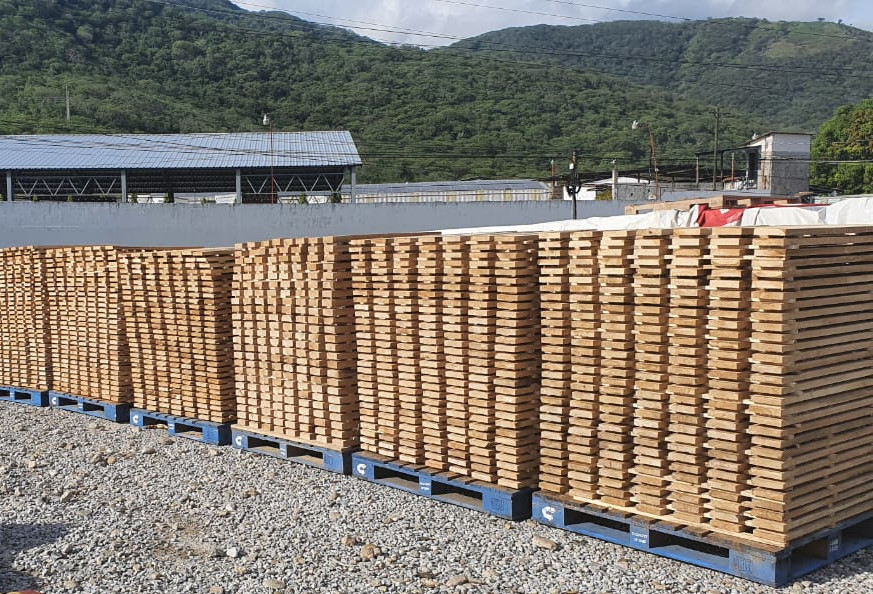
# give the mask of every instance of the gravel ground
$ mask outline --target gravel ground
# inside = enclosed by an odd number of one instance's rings
[[[774,589],[529,522],[513,523],[366,482],[259,455],[171,438],[161,429],[144,430],[67,412],[0,402],[0,458],[2,515],[0,519],[0,592],[31,587],[42,592],[242,593],[389,592],[613,593],[767,593]],[[783,590],[789,592],[862,594],[873,592],[873,551],[862,551]]]

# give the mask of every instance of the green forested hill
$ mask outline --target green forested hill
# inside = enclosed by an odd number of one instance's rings
[[[539,26],[501,30],[459,42],[454,48],[584,69],[620,76],[635,83],[650,84],[678,93],[684,98],[729,107],[754,114],[775,127],[814,132],[839,106],[873,96],[873,65],[869,59],[873,50],[873,33],[835,23],[772,22],[764,20],[738,18],[672,23],[649,21],[622,21],[580,26]]]
[[[583,169],[605,169],[614,157],[624,169],[644,166],[649,155],[646,134],[629,129],[632,119],[647,120],[655,132],[661,163],[693,156],[697,150],[711,150],[714,122],[712,106],[649,86],[630,84],[618,77],[559,66],[451,50],[435,52],[384,46],[338,29],[320,26],[276,13],[252,15],[223,0],[0,0],[0,133],[93,132],[181,132],[258,130],[261,112],[270,111],[279,130],[350,129],[365,160],[362,181],[390,181],[515,176],[547,177],[550,158],[558,158],[562,173],[572,149],[581,151]],[[723,120],[723,144],[737,143],[770,126],[737,111]],[[64,121],[64,86],[70,86],[72,121]]]

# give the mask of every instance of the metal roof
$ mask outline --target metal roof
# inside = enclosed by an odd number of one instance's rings
[[[399,183],[387,184],[360,184],[356,186],[356,195],[385,194],[435,193],[456,192],[495,191],[514,190],[539,190],[548,189],[548,185],[534,180],[513,179],[505,180],[438,181],[430,182]]]
[[[0,171],[102,169],[120,170],[153,169],[265,168],[271,167],[270,132],[230,133],[147,135],[24,135],[0,136]],[[272,165],[277,168],[316,167],[344,167],[361,165],[361,159],[349,131],[323,131],[319,132],[273,132]]]

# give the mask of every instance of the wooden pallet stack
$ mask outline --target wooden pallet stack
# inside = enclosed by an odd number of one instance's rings
[[[345,238],[317,238],[280,239],[236,245],[233,284],[234,367],[236,382],[238,427],[255,433],[338,450],[356,447],[359,441],[359,420],[355,365],[355,344],[349,240]]]
[[[233,251],[229,249],[188,249],[184,250],[147,250],[121,254],[120,263],[124,302],[124,315],[129,343],[133,399],[134,406],[149,412],[166,414],[196,420],[225,423],[236,417],[231,309],[231,288],[233,269]]]
[[[127,250],[110,246],[89,246],[85,247],[52,248],[46,251],[46,266],[52,361],[52,389],[59,392],[109,403],[132,403],[132,390],[129,351],[126,337],[120,290],[118,263],[119,254]]]
[[[537,484],[539,465],[539,424],[541,357],[537,252],[538,239],[535,235],[498,236],[495,242],[497,253],[495,266],[496,280],[496,314],[494,338],[495,374],[493,381],[495,427],[494,432],[494,444],[488,444],[492,476],[489,481],[513,489],[532,487]],[[490,414],[492,404],[488,403],[487,407]]]
[[[569,243],[570,256],[569,271],[571,323],[571,368],[572,379],[569,406],[569,426],[567,430],[569,493],[574,499],[587,500],[596,498],[599,479],[598,465],[599,459],[598,424],[600,416],[600,386],[603,363],[601,355],[602,337],[600,332],[602,316],[598,256],[602,235],[598,232],[579,232],[570,234]]]
[[[432,471],[451,471],[462,476],[516,489],[535,485],[538,459],[539,331],[536,256],[536,236],[497,236],[401,237],[357,240],[352,244],[358,344],[358,368],[362,377],[361,404],[362,448],[367,452],[425,467]]]
[[[746,403],[749,398],[751,331],[749,319],[751,303],[751,245],[752,229],[724,227],[713,230],[709,245],[711,266],[708,289],[710,301],[707,328],[708,391],[706,395],[707,461],[707,517],[709,526],[727,532],[748,532],[744,516],[748,509],[749,467],[748,457],[749,439],[749,421]]]
[[[470,284],[473,263],[472,244],[469,237],[458,236],[444,239],[445,261],[444,281],[447,288],[443,313],[445,333],[444,350],[445,354],[446,416],[442,423],[446,425],[448,453],[448,469],[462,476],[471,476],[470,462],[467,451],[470,430],[467,416],[469,393],[469,377],[473,370],[468,348],[473,340],[478,340],[469,323],[471,308],[470,301],[473,290]]]
[[[632,478],[631,469],[634,463],[633,438],[635,379],[634,297],[633,272],[634,233],[627,231],[610,231],[603,234],[598,252],[599,280],[601,307],[601,370],[598,400],[597,438],[599,447],[597,497],[606,504],[628,507],[632,505]]]
[[[873,471],[873,321],[869,315],[873,306],[873,227],[823,227],[811,228],[755,229],[752,283],[752,371],[750,417],[751,448],[749,457],[752,497],[745,511],[756,538],[785,544],[873,509],[873,493],[868,482]]]
[[[672,233],[664,230],[638,231],[634,238],[633,265],[633,289],[635,306],[633,316],[635,387],[633,425],[634,459],[632,491],[636,509],[642,512],[658,515],[668,514],[669,492],[669,469],[665,444],[668,433],[669,417],[667,389],[669,382],[668,349],[669,305],[669,254]]]
[[[48,321],[45,248],[31,247],[15,247],[0,250],[0,320],[0,385],[42,391],[50,389],[52,380],[50,347],[51,339]]]
[[[675,229],[672,234],[670,272],[669,328],[666,339],[669,373],[666,391],[668,399],[669,421],[666,444],[670,475],[669,507],[673,517],[682,522],[692,524],[703,524],[705,520],[707,463],[706,455],[705,396],[708,391],[706,334],[709,297],[707,288],[709,276],[709,229]]]
[[[418,277],[417,281],[420,359],[422,400],[422,437],[424,444],[423,465],[438,472],[448,470],[448,430],[445,422],[447,403],[447,377],[445,343],[447,331],[444,321],[444,309],[450,307],[446,301],[446,294],[455,288],[444,281],[444,243],[441,237],[431,236],[418,238]]]
[[[424,455],[423,422],[423,385],[421,356],[419,306],[419,245],[414,237],[399,237],[394,240],[391,261],[393,283],[391,287],[393,318],[397,350],[396,366],[397,408],[395,416],[397,420],[397,457],[404,462],[420,462]]]
[[[538,260],[540,270],[539,277],[542,359],[540,406],[540,461],[539,488],[552,493],[565,493],[569,491],[569,433],[573,377],[572,318],[570,264],[570,232],[540,234]]]

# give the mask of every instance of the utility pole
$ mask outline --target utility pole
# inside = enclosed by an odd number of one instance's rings
[[[720,123],[720,109],[717,105],[716,110],[715,140],[713,158],[713,184],[712,189],[713,191],[717,190],[718,164],[719,131]]]
[[[700,159],[699,154],[696,158],[696,174],[695,181],[696,189],[698,190],[701,188],[699,187],[700,181]]]
[[[66,122],[69,124],[71,120],[70,97],[69,85],[67,83],[65,86],[65,94],[66,116]]]
[[[577,152],[574,150],[569,168],[570,172],[567,178],[566,187],[572,201],[572,218],[577,220],[577,195],[581,188],[581,184],[579,180],[579,176],[576,168],[577,164]]]

